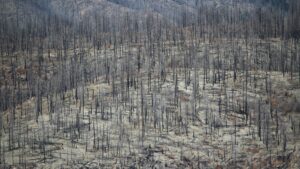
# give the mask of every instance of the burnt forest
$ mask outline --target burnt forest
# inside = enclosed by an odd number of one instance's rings
[[[7,169],[129,169],[300,169],[300,0],[0,0],[0,169]]]

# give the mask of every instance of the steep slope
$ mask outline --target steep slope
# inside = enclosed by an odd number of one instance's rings
[[[44,16],[55,15],[62,19],[70,21],[79,21],[88,18],[89,20],[94,19],[95,13],[106,16],[109,18],[115,18],[120,16],[131,15],[137,17],[143,18],[148,15],[152,15],[157,16],[170,23],[182,23],[184,16],[188,26],[189,25],[196,22],[198,13],[205,9],[212,9],[230,10],[232,7],[237,8],[243,13],[243,12],[251,14],[256,13],[256,9],[264,8],[269,6],[280,7],[287,9],[291,3],[290,1],[267,0],[248,0],[250,1],[238,0],[234,1],[230,0],[153,0],[149,1],[143,0],[68,0],[43,0],[39,1],[35,0],[15,0],[9,1],[5,0],[1,0],[0,14],[2,15],[1,20],[10,19],[17,20],[24,25],[34,18],[39,20],[43,20]],[[275,11],[280,8],[274,8]]]

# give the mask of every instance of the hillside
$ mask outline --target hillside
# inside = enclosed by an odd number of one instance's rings
[[[0,0],[0,168],[160,168],[219,168],[280,168],[295,169],[300,167],[300,82],[300,23],[299,18],[300,1],[290,0],[117,0]]]

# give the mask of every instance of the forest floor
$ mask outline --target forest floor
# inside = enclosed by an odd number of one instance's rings
[[[63,93],[64,99],[54,95],[55,110],[49,113],[49,98],[43,98],[43,112],[36,121],[35,110],[35,97],[31,98],[16,106],[16,118],[11,118],[10,109],[4,112],[1,142],[1,152],[5,154],[5,159],[1,159],[4,164],[0,168],[11,166],[18,168],[69,168],[231,168],[300,168],[300,90],[299,79],[284,76],[279,72],[249,71],[246,78],[245,72],[239,72],[235,81],[233,71],[225,71],[225,80],[219,83],[211,79],[204,80],[204,73],[202,69],[196,70],[191,68],[190,73],[191,80],[196,75],[197,82],[191,81],[189,85],[185,86],[185,75],[183,69],[177,69],[177,82],[174,77],[171,69],[168,69],[164,81],[153,75],[149,89],[148,77],[144,71],[139,72],[139,80],[126,92],[120,92],[114,97],[112,83],[107,83],[104,76],[97,77],[93,82],[78,87],[77,91],[80,99],[76,99],[74,89]],[[241,110],[247,98],[248,116]],[[199,86],[197,94],[193,95],[193,83]],[[266,88],[266,81],[271,81],[272,88]],[[121,81],[115,81],[117,87],[121,91]],[[15,129],[12,137],[9,131],[9,127]],[[14,119],[14,126],[9,126],[10,119]],[[8,142],[13,142],[13,149],[9,149]],[[175,96],[176,89],[179,96]],[[211,70],[208,74],[214,74]]]

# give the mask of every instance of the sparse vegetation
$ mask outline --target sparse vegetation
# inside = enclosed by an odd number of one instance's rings
[[[299,168],[300,148],[300,23],[300,0],[275,1],[255,0],[212,1],[206,0],[159,0],[147,1],[137,0],[71,1],[45,0],[39,1],[1,0],[0,39],[0,168],[197,168]]]

